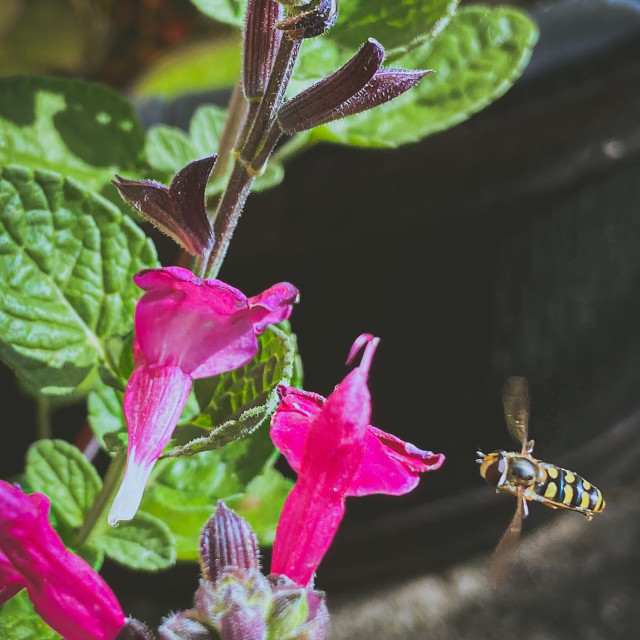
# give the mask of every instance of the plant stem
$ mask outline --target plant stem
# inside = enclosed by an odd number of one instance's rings
[[[81,528],[76,537],[76,545],[79,546],[86,542],[97,525],[104,520],[104,515],[111,503],[120,484],[126,465],[126,452],[122,451],[112,458],[104,478],[102,489],[98,494]]]
[[[287,85],[290,79],[301,44],[301,38],[291,39],[285,36],[280,44],[263,98],[260,102],[250,102],[241,131],[236,137],[239,145],[230,177],[215,214],[214,223],[214,244],[209,254],[196,261],[194,267],[206,278],[213,278],[217,277],[250,190],[254,178],[260,173],[280,135],[280,130],[276,123],[277,112],[283,100]]]
[[[242,86],[242,81],[238,81],[234,88],[228,106],[228,116],[223,130],[220,137],[217,151],[218,157],[211,174],[210,181],[225,174],[229,166],[231,158],[231,153],[235,145],[240,130],[243,126],[248,112],[248,103],[244,96]]]

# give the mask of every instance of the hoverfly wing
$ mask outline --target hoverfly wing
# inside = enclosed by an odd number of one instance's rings
[[[519,545],[522,528],[522,521],[528,515],[528,511],[523,489],[519,489],[516,511],[509,525],[500,540],[492,558],[490,566],[490,580],[493,587],[496,587],[505,582],[510,574],[513,554]]]
[[[529,389],[527,381],[524,377],[512,376],[507,379],[503,391],[503,405],[506,422],[510,433],[521,444],[523,453],[529,449],[528,437],[528,427],[530,407]]]

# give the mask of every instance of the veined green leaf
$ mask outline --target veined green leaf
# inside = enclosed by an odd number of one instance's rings
[[[281,384],[289,384],[292,378],[297,347],[294,335],[277,326],[269,326],[259,337],[259,351],[247,365],[211,378],[194,381],[194,389],[201,413],[188,424],[176,428],[173,440],[165,451],[165,456],[188,455],[201,451],[220,448],[230,442],[246,437],[268,421],[278,402],[277,387]]]
[[[419,140],[431,134],[448,128],[463,121],[505,93],[526,67],[538,34],[535,24],[524,14],[516,9],[504,8],[468,7],[459,11],[451,20],[443,32],[434,40],[422,45],[394,62],[394,66],[410,69],[434,69],[436,73],[425,77],[418,86],[392,101],[369,111],[327,124],[311,131],[311,138],[316,141],[321,140],[366,147],[393,147]]]
[[[336,24],[329,32],[328,36],[337,42],[352,49],[359,48],[370,36],[381,42],[387,51],[411,47],[420,42],[434,37],[445,27],[457,8],[458,0],[383,0],[350,0],[340,4],[340,14]]]
[[[76,447],[62,440],[40,440],[30,446],[26,460],[26,475],[29,485],[34,491],[46,494],[49,498],[58,520],[63,520],[68,527],[75,528],[80,527],[83,523],[85,515],[92,505],[101,487],[100,477],[93,466]]]
[[[24,76],[0,77],[0,166],[18,164],[31,168],[49,169],[78,180],[86,186],[98,192],[112,179],[115,172],[135,170],[142,159],[144,136],[131,105],[119,94],[101,85],[68,79]]]
[[[124,335],[131,330],[135,303],[140,294],[132,279],[137,270],[157,265],[154,248],[138,227],[116,207],[74,181],[55,173],[13,166],[0,169],[0,357],[29,385],[47,393],[69,393],[88,383],[105,354],[103,339],[111,335]]]
[[[176,552],[175,539],[169,528],[162,520],[142,511],[138,511],[135,517],[130,522],[122,523],[117,527],[104,527],[95,535],[91,537],[92,543],[100,549],[111,559],[133,569],[148,571],[155,571],[166,568],[174,564],[176,559]]]

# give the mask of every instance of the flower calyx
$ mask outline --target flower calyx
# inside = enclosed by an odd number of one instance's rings
[[[194,598],[194,608],[169,617],[160,628],[160,635],[163,640],[259,640],[324,640],[327,632],[328,614],[323,593],[299,586],[285,576],[264,576],[259,569],[259,559],[255,534],[247,523],[220,501],[215,513],[203,529],[200,546],[202,579]]]
[[[344,117],[365,111],[385,103],[399,96],[413,87],[426,75],[434,72],[426,70],[382,69],[385,52],[381,44],[370,37],[357,53],[338,70],[286,102],[278,111],[278,122],[283,132],[289,134],[296,133],[319,126]]]
[[[116,175],[116,180],[111,182],[118,190],[123,199],[136,209],[143,217],[171,238],[192,255],[201,255],[210,248],[213,242],[213,231],[206,211],[205,200],[205,190],[209,176],[217,158],[216,154],[191,162],[176,173],[168,187],[154,181],[146,180],[129,180]]]

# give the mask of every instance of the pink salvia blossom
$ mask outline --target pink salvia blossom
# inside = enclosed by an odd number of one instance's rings
[[[25,587],[38,615],[66,640],[113,640],[125,624],[125,618],[116,598],[102,578],[80,557],[67,550],[48,520],[49,499],[39,492],[28,496],[15,486],[0,480],[0,604],[16,593],[21,587]]]
[[[133,518],[139,506],[146,482],[154,464],[171,437],[185,404],[194,379],[209,377],[245,365],[258,351],[257,335],[268,325],[287,319],[298,296],[298,290],[289,283],[278,283],[255,297],[247,298],[242,292],[218,280],[202,280],[183,268],[169,267],[141,271],[134,278],[137,285],[146,291],[136,306],[134,351],[135,369],[128,382],[124,398],[124,411],[129,434],[127,466],[121,486],[110,510],[108,520],[111,525]]]
[[[352,348],[349,359],[366,343],[364,355],[359,366],[349,373],[326,400],[320,395],[286,387],[280,389],[281,401],[271,422],[271,437],[275,445],[285,456],[298,475],[297,481],[286,501],[278,524],[273,550],[272,573],[285,575],[304,587],[308,584],[332,540],[343,515],[346,497],[380,493],[399,495],[411,491],[417,484],[421,473],[439,468],[444,461],[444,455],[422,450],[370,425],[371,400],[367,384],[368,371],[379,339],[365,333],[357,339]]]

